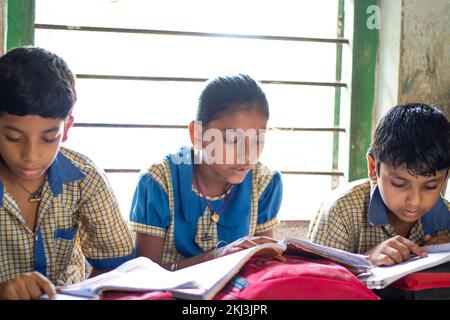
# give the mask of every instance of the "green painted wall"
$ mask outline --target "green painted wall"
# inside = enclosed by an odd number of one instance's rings
[[[353,67],[352,74],[350,130],[349,181],[367,177],[366,153],[371,141],[371,134],[372,112],[374,104],[375,90],[375,76],[378,41],[378,28],[369,29],[367,23],[372,14],[367,12],[369,7],[377,4],[377,0],[354,0],[354,24],[352,44],[353,46]]]
[[[35,11],[35,0],[9,0],[7,3],[7,38],[6,42],[7,50],[17,47],[34,44],[34,33]]]

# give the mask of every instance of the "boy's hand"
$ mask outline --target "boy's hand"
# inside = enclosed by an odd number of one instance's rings
[[[43,294],[47,294],[51,299],[55,298],[56,294],[55,288],[53,284],[44,276],[37,272],[31,272],[22,274],[16,278],[6,282],[0,284],[0,299],[15,300],[25,300],[36,299],[40,298]]]
[[[274,243],[278,242],[278,241],[269,237],[263,236],[258,236],[256,237],[244,237],[237,240],[221,248],[215,249],[218,251],[215,255],[215,258],[233,253],[259,245],[265,243],[270,242]],[[273,248],[266,248],[265,250],[261,251],[261,255],[268,256],[276,256],[282,254],[281,250]]]
[[[408,259],[413,254],[417,255],[421,257],[426,257],[427,255],[417,244],[403,237],[397,235],[381,243],[372,249],[367,252],[369,256],[370,261],[375,265],[391,265],[402,262]]]
[[[423,245],[429,245],[445,243],[450,243],[450,237],[445,235],[436,235],[438,236],[425,235],[423,239]]]

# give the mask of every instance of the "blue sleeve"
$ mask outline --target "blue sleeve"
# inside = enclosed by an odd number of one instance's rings
[[[134,193],[130,214],[130,221],[144,225],[157,227],[166,229],[170,226],[171,218],[170,209],[167,195],[161,185],[153,179],[148,173],[141,175]]]
[[[276,172],[267,186],[259,199],[258,210],[258,215],[257,224],[263,224],[272,220],[276,217],[280,208],[282,199],[282,193],[283,189],[281,175],[279,172]]]

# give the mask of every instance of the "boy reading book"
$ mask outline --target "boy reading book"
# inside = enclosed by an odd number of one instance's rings
[[[317,215],[310,225],[309,239],[314,242],[352,252],[367,254],[374,265],[391,265],[407,260],[411,255],[426,256],[426,252],[418,246],[450,242],[450,222],[449,203],[440,196],[447,182],[450,163],[450,123],[443,113],[435,107],[422,104],[408,104],[393,107],[380,121],[375,130],[372,143],[367,155],[368,173],[369,179],[356,181],[334,192],[332,196],[323,203]]]
[[[0,275],[0,299],[27,299],[38,298],[44,293],[52,297],[55,293],[54,285],[63,285],[78,282],[87,276],[85,257],[93,268],[92,275],[109,270],[134,257],[132,238],[119,211],[118,204],[104,173],[98,169],[92,161],[82,154],[60,147],[73,123],[72,110],[76,100],[75,79],[64,60],[47,50],[34,47],[24,47],[12,50],[0,58]]]

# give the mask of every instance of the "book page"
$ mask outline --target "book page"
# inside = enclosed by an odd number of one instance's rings
[[[365,270],[372,267],[371,263],[366,255],[356,254],[339,249],[331,247],[325,246],[315,243],[309,241],[296,238],[288,238],[283,241],[289,246],[290,243],[297,245],[321,256],[326,257],[336,262],[340,262],[346,265]]]
[[[92,297],[90,296],[85,297],[83,296],[77,296],[59,293],[57,293],[55,298],[54,299],[50,299],[48,295],[46,295],[46,294],[40,297],[40,300],[92,300]]]
[[[277,248],[283,251],[287,248],[282,242],[277,243],[267,243],[208,261],[173,272],[182,278],[189,279],[195,279],[196,284],[198,284],[198,289],[190,289],[174,290],[174,296],[177,297],[190,299],[195,298],[210,299],[236,274],[247,261],[257,253],[260,253],[269,248]]]
[[[381,289],[410,273],[433,267],[448,261],[450,261],[450,252],[445,253],[429,253],[427,257],[422,258],[418,256],[414,256],[408,260],[404,262],[390,266],[385,266],[373,267],[371,270],[372,275],[364,279],[360,279],[371,289]]]
[[[422,246],[421,249],[428,253],[448,252],[450,252],[450,243],[441,243],[443,244],[428,245]]]
[[[69,286],[57,288],[57,292],[65,294],[71,294],[84,297],[94,297],[99,294],[101,290],[112,289],[130,291],[168,290],[179,287],[196,287],[195,283],[193,283],[191,278],[183,278],[163,268],[149,259],[144,257],[139,257],[123,264],[114,270]]]

